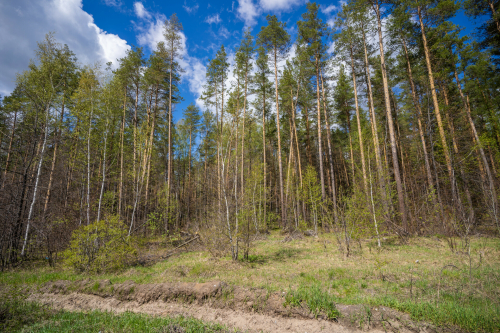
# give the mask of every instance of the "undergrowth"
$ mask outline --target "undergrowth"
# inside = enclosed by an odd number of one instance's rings
[[[56,311],[40,305],[17,298],[16,299],[4,300],[0,302],[0,332],[31,332],[36,333],[41,332],[129,332],[174,333],[193,333],[197,332],[216,333],[232,332],[222,325],[210,323],[206,323],[196,319],[179,316],[174,318],[164,317],[156,317],[128,312],[118,315],[107,312],[92,311],[83,313],[79,312]]]
[[[469,332],[500,332],[500,240],[489,237],[472,237],[469,250],[452,251],[446,242],[437,237],[420,237],[408,239],[407,243],[401,244],[396,237],[381,238],[382,246],[379,250],[375,240],[365,240],[353,247],[349,257],[345,257],[338,249],[335,234],[322,234],[317,239],[310,237],[283,242],[284,236],[275,230],[265,239],[254,241],[255,245],[247,259],[235,262],[229,257],[213,259],[207,251],[182,252],[147,267],[135,266],[124,271],[94,275],[74,272],[72,268],[60,264],[56,268],[35,266],[28,268],[19,268],[0,273],[0,286],[40,286],[49,281],[92,279],[96,281],[106,279],[115,284],[131,280],[138,284],[172,282],[206,282],[216,280],[223,281],[229,285],[264,289],[269,292],[289,292],[286,301],[288,306],[300,305],[309,308],[313,314],[337,318],[336,304],[363,304],[374,307],[382,305],[407,313],[415,320],[427,321],[442,326],[456,326]],[[231,297],[226,291],[225,298]]]

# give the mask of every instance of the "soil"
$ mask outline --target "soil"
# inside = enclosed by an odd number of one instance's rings
[[[445,330],[426,323],[412,321],[407,314],[401,313],[385,307],[370,307],[359,305],[336,305],[342,316],[335,321],[329,320],[324,314],[314,315],[305,306],[299,307],[285,306],[285,294],[277,292],[271,293],[263,289],[251,289],[227,285],[220,281],[201,283],[181,283],[139,284],[129,281],[119,284],[113,284],[108,280],[95,281],[89,279],[75,282],[61,280],[47,283],[29,296],[28,300],[70,311],[83,311],[98,310],[119,313],[127,311],[164,316],[187,316],[210,322],[217,322],[244,332],[336,332],[340,333],[347,332],[450,332],[450,327]]]

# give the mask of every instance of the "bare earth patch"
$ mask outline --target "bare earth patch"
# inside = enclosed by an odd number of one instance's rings
[[[68,311],[88,311],[95,310],[122,313],[128,311],[158,316],[176,316],[193,317],[203,321],[220,323],[232,328],[246,332],[339,332],[435,332],[440,330],[424,323],[413,323],[407,315],[382,307],[370,309],[368,317],[366,307],[353,305],[337,305],[341,315],[338,322],[332,321],[321,315],[315,316],[305,307],[284,307],[284,296],[277,292],[270,293],[262,289],[250,289],[238,287],[231,287],[219,281],[203,283],[134,284],[131,280],[121,284],[112,284],[107,280],[98,281],[84,280],[75,282],[65,281],[49,282],[29,296],[28,300]]]

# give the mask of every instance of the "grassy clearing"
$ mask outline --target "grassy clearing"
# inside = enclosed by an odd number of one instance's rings
[[[429,321],[439,325],[456,325],[468,331],[479,332],[500,331],[500,240],[493,238],[475,238],[471,239],[470,256],[467,248],[458,253],[451,252],[446,242],[437,238],[414,238],[402,246],[396,238],[385,238],[381,249],[377,248],[375,240],[361,241],[351,257],[345,258],[337,249],[335,235],[326,233],[317,239],[308,237],[283,244],[283,236],[275,231],[265,240],[257,241],[247,261],[233,262],[229,257],[214,259],[206,251],[186,252],[149,267],[133,267],[119,274],[107,274],[91,277],[97,279],[109,279],[113,284],[131,280],[137,283],[186,282],[204,282],[218,279],[233,285],[262,288],[272,291],[288,291],[287,302],[292,306],[301,303],[307,304],[313,312],[323,311],[333,318],[336,314],[335,303],[352,304],[383,305],[408,313],[415,319]],[[60,279],[73,280],[89,278],[85,275],[78,275],[63,267],[55,268],[42,267],[29,270],[16,270],[0,274],[0,284],[18,285],[27,284],[37,285]]]
[[[172,333],[205,332],[210,333],[221,332],[231,332],[225,327],[218,324],[205,323],[196,319],[180,317],[173,318],[155,317],[127,312],[120,315],[115,315],[111,313],[95,311],[86,313],[76,312],[56,311],[38,304],[26,302],[20,299],[0,302],[0,331],[7,332],[103,332],[145,332]]]

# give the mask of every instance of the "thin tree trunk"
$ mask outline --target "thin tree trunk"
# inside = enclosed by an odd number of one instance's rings
[[[170,58],[169,84],[169,100],[168,123],[168,155],[167,178],[167,218],[166,223],[165,230],[168,230],[168,223],[170,219],[170,203],[171,199],[172,169],[172,136],[171,132],[172,114],[172,82],[173,60],[174,56],[172,51]],[[172,39],[171,45],[171,49],[174,50],[174,43]]]
[[[13,125],[9,142],[9,146],[7,154],[5,170],[4,171],[4,175],[2,181],[2,183],[0,189],[1,190],[4,188],[5,182],[7,175],[8,168],[10,160],[10,158],[15,131],[17,119],[17,108],[14,114],[14,116]]]
[[[263,149],[263,179],[264,183],[263,200],[264,201],[263,206],[263,216],[265,225],[267,230],[267,177],[267,173],[266,150],[266,130],[265,113],[266,99],[265,88],[263,91],[263,106],[262,119]]]
[[[147,158],[148,160],[146,178],[145,200],[146,205],[148,205],[149,184],[150,172],[151,159],[153,146],[154,137],[155,129],[155,123],[157,114],[158,98],[158,85],[157,83],[155,94],[155,101],[154,112],[152,118],[152,122],[150,135],[149,142]],[[146,213],[147,215],[147,210]]]
[[[92,108],[89,117],[89,125],[87,141],[87,225],[91,224],[90,223],[90,147],[91,131],[92,127],[93,105],[93,99],[92,102]]]
[[[428,183],[429,188],[431,192],[434,190],[434,183],[432,178],[432,174],[428,155],[424,133],[422,122],[422,113],[419,102],[417,97],[411,68],[411,64],[409,58],[406,42],[403,38],[401,38],[402,44],[405,52],[405,56],[407,61],[407,65],[408,79],[410,84],[412,95],[413,102],[417,113],[418,130],[423,149],[424,159],[427,177]],[[434,196],[433,199],[434,202]]]
[[[321,132],[322,134],[321,127],[321,119],[320,96],[320,86],[319,82],[320,78],[319,67],[319,59],[317,54],[315,61],[316,73],[316,81],[317,115],[317,119],[318,125],[317,123],[318,133],[318,142],[319,168],[321,188],[322,201],[326,201],[326,195],[324,178],[323,163],[322,141]]]
[[[134,183],[134,187],[138,180],[136,177],[137,152],[137,127],[138,123],[137,112],[138,108],[139,88],[139,84],[137,81],[136,88],[136,96],[135,101],[134,116],[133,121],[134,125],[133,140],[133,172],[134,177],[133,179]]]
[[[351,66],[352,72],[353,88],[355,100],[355,107],[357,123],[358,131],[358,137],[360,148],[360,153],[362,165],[363,187],[365,196],[368,197],[368,188],[367,181],[366,166],[364,153],[364,149],[362,132],[360,114],[358,100],[357,86],[355,70],[354,61],[353,49],[353,45],[350,43]]]
[[[447,142],[441,115],[438,101],[435,87],[433,73],[430,58],[430,53],[427,45],[427,41],[420,6],[417,6],[417,11],[418,13],[420,26],[424,49],[426,64],[428,72],[429,81],[435,113],[444,153],[451,186],[452,194],[453,205],[457,205],[457,195],[455,187],[455,178],[454,174],[449,150]]]
[[[465,100],[461,87],[457,72],[455,68],[454,70],[455,77],[460,94],[463,101],[469,123],[479,150],[488,179],[489,191],[490,191],[491,207],[492,214],[498,230],[500,233],[500,214],[498,206],[498,201],[493,177],[481,142],[471,115],[469,100],[468,95]],[[498,20],[497,23],[498,26]]]
[[[38,188],[41,172],[45,151],[47,140],[49,130],[48,125],[49,127],[49,116],[50,104],[48,104],[45,111],[46,113],[45,126],[45,130],[43,143],[41,148],[40,157],[38,165],[34,189],[33,193],[33,197],[28,215],[27,221],[27,225],[23,244],[21,253],[21,257],[24,257],[30,228],[30,224],[33,214]]]
[[[309,118],[308,115],[309,115],[307,106],[304,106],[304,115],[306,122],[306,137],[307,151],[306,149],[309,165],[311,166],[313,165],[311,149],[310,134]]]
[[[45,216],[48,208],[48,204],[50,199],[51,193],[51,189],[53,181],[53,176],[55,168],[57,157],[58,148],[59,142],[61,138],[61,127],[59,127],[57,131],[56,140],[54,144],[54,149],[52,161],[51,168],[49,175],[49,181],[45,198],[44,207],[42,217],[42,219],[45,219]],[[64,95],[62,105],[60,118],[61,126],[63,121],[64,115],[64,110],[65,104]]]
[[[349,140],[350,148],[351,166],[352,180],[353,186],[356,182],[355,177],[355,170],[354,159],[353,148],[351,132],[350,113],[348,109],[347,108],[347,101],[346,103],[346,115],[348,131]]]
[[[97,218],[96,222],[100,221],[102,202],[106,178],[106,160],[107,146],[109,119],[107,119],[106,124],[106,130],[104,138],[104,149],[103,160],[102,181],[100,194],[98,208]]]
[[[366,82],[368,90],[368,96],[369,108],[371,120],[371,126],[373,142],[375,151],[376,165],[378,174],[379,186],[382,198],[384,208],[384,212],[388,220],[389,218],[389,206],[387,202],[386,191],[386,183],[383,170],[381,154],[380,143],[378,135],[378,128],[374,105],[372,88],[371,81],[370,64],[368,58],[368,54],[366,44],[365,26],[361,21],[362,27],[362,34],[363,40],[364,54]]]
[[[300,181],[300,185],[302,188],[303,183],[301,166],[301,162],[299,146],[295,118],[296,120],[296,103],[293,102],[293,93],[291,89],[292,110],[292,118],[293,130],[295,141],[297,153],[298,169],[299,177]],[[298,96],[298,90],[297,92],[297,98]]]
[[[321,82],[323,102],[325,122],[327,129],[327,134],[328,152],[331,176],[332,196],[334,219],[336,225],[338,224],[337,207],[337,196],[335,183],[335,179],[333,163],[332,149],[330,128],[328,120],[326,101],[324,84],[323,80],[323,76],[321,72]]]
[[[279,175],[280,196],[281,210],[281,215],[282,227],[284,228],[287,220],[284,199],[283,176],[282,160],[281,151],[281,143],[280,126],[279,109],[278,86],[277,60],[277,50],[275,47],[274,52],[274,56],[275,78],[275,86],[276,108],[276,120],[278,143],[278,153]],[[324,183],[323,185],[323,192],[324,190]]]
[[[246,113],[247,91],[248,72],[248,68],[246,66],[245,75],[244,91],[243,112],[242,133],[242,141],[241,148],[242,146],[241,157],[241,193],[243,199],[244,191],[244,157],[245,145],[244,147],[245,139],[245,133]]]
[[[386,110],[391,147],[393,162],[393,166],[398,196],[399,207],[399,211],[401,215],[403,228],[406,233],[407,227],[407,215],[402,184],[397,151],[397,148],[395,140],[394,126],[392,116],[390,103],[390,99],[387,74],[383,44],[382,27],[379,3],[378,0],[374,0],[374,7],[377,18],[379,42],[381,65],[382,77],[384,92]]]
[[[497,17],[496,18],[496,13],[493,2],[494,1],[488,0],[488,3],[490,8],[492,12],[492,17],[494,18],[498,32],[500,33],[500,23]]]
[[[119,188],[118,211],[118,216],[121,217],[121,212],[123,193],[123,178],[124,174],[123,170],[124,166],[124,140],[125,120],[126,106],[127,92],[127,88],[125,88],[123,108],[123,112],[122,119],[120,135],[120,175]]]

